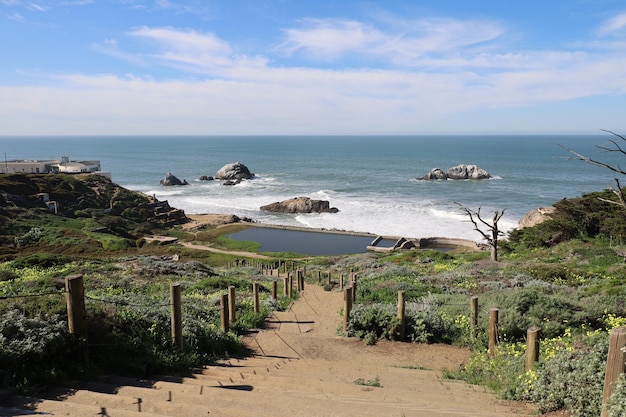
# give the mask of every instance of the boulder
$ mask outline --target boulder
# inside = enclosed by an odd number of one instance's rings
[[[447,179],[447,175],[442,169],[438,168],[433,168],[429,173],[422,177],[421,178],[421,179],[428,180],[445,180]]]
[[[531,227],[541,223],[551,218],[551,214],[555,212],[556,208],[552,206],[548,207],[541,207],[537,209],[531,211],[524,216],[519,220],[518,225],[520,229],[527,227]]]
[[[214,177],[212,176],[203,175],[199,177],[200,182],[201,181],[213,181],[214,179]]]
[[[160,180],[160,184],[164,186],[188,185],[187,181],[185,180],[182,181],[175,176],[170,172],[168,172],[164,178]]]
[[[485,170],[481,168],[476,165],[469,165],[461,164],[456,166],[449,168],[447,174],[448,179],[486,179],[491,178],[491,175]]]
[[[417,178],[423,180],[445,180],[450,179],[454,180],[459,179],[486,179],[491,178],[491,175],[485,170],[475,165],[461,164],[450,168],[445,172],[439,168],[432,169],[427,175]]]
[[[216,172],[215,179],[222,180],[233,180],[252,179],[253,175],[245,165],[240,162],[233,162],[225,165]]]
[[[307,197],[296,197],[296,198],[285,200],[281,202],[277,202],[260,207],[262,211],[285,213],[336,213],[340,210],[336,208],[331,208],[329,202],[324,200],[313,200]]]

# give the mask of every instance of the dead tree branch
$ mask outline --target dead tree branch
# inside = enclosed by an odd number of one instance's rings
[[[620,165],[615,166],[608,163],[591,158],[574,151],[562,145],[557,145],[576,157],[568,158],[574,160],[578,160],[607,169],[621,175],[626,175],[626,170],[622,169]],[[618,201],[605,199],[600,197],[599,200],[608,203],[621,206],[626,209],[626,196],[618,178],[614,178],[616,185],[616,189],[611,188],[612,192],[617,196]],[[613,145],[597,145],[596,147],[601,150],[607,152],[616,152],[626,157],[626,151],[616,138],[608,141]],[[600,129],[603,131],[611,134],[618,138],[622,142],[626,142],[626,138],[623,136],[609,130]]]
[[[486,240],[491,249],[491,260],[497,263],[498,257],[498,242],[500,237],[506,235],[498,227],[498,223],[504,214],[506,209],[500,211],[496,210],[491,221],[491,222],[484,220],[481,214],[481,209],[480,207],[475,211],[457,202],[455,202],[468,217],[470,221],[474,226],[474,229],[481,234],[484,240]],[[480,228],[480,224],[487,228],[488,232]]]

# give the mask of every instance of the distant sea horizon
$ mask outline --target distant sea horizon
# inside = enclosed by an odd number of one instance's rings
[[[616,138],[608,133],[596,135],[429,135],[255,136],[59,136],[0,136],[0,153],[6,159],[59,159],[66,155],[72,160],[100,160],[103,171],[111,172],[112,180],[123,187],[157,197],[190,214],[234,214],[260,223],[372,233],[384,236],[461,238],[480,241],[480,237],[456,203],[481,212],[490,218],[494,210],[506,210],[500,224],[507,231],[517,227],[520,219],[531,210],[613,186],[614,175],[606,169],[572,159],[573,155],[564,148],[616,165],[623,162],[616,153],[601,152],[598,147]],[[259,206],[300,196],[326,200],[340,211],[334,214],[277,214],[260,211]],[[417,179],[436,167],[445,170],[459,164],[478,165],[493,176],[487,180],[426,181]],[[222,186],[219,181],[199,181],[201,175],[213,176],[224,164],[242,161],[255,175],[255,179],[233,186]],[[189,182],[188,186],[164,187],[158,183],[168,172]]]

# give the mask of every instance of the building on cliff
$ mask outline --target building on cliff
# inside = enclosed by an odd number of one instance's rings
[[[0,174],[19,173],[30,174],[53,173],[94,173],[102,171],[100,161],[95,160],[89,161],[71,161],[68,156],[64,156],[59,160],[6,160],[0,164]]]

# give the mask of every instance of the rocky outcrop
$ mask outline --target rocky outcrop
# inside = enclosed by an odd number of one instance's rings
[[[173,186],[184,185],[188,185],[187,181],[185,180],[182,181],[175,176],[170,172],[168,172],[164,178],[160,180],[160,184],[164,186]]]
[[[537,209],[531,211],[524,216],[519,220],[518,225],[520,229],[527,227],[531,227],[541,223],[551,218],[551,214],[555,212],[556,208],[552,206],[548,207],[541,207]]]
[[[442,169],[438,168],[433,168],[429,173],[422,177],[421,178],[421,179],[428,180],[446,180],[447,178],[447,174]]]
[[[492,177],[487,171],[475,165],[460,164],[450,168],[445,172],[439,168],[434,168],[427,174],[417,179],[423,180],[445,180],[449,179],[453,180],[466,179],[488,179]]]
[[[337,213],[339,210],[333,207],[331,209],[329,202],[324,200],[313,200],[307,197],[297,197],[295,198],[274,203],[260,207],[262,211],[285,213]]]
[[[214,179],[214,177],[212,176],[203,175],[199,177],[200,182],[201,181],[213,181]]]
[[[217,171],[215,175],[215,179],[222,180],[229,180],[234,181],[246,179],[252,179],[254,176],[246,166],[240,162],[233,162],[225,165]]]

